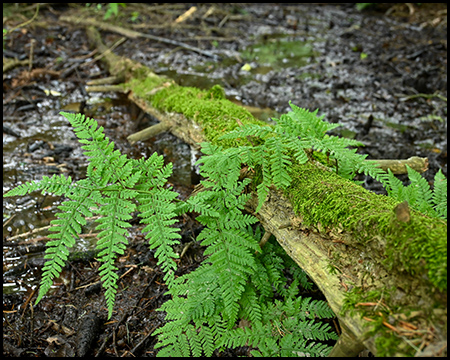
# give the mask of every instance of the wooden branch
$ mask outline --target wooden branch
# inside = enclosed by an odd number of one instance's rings
[[[24,66],[29,65],[30,61],[29,59],[20,60],[16,59],[9,59],[3,58],[3,72],[4,74],[10,70],[18,66]]]
[[[139,132],[133,134],[127,137],[127,140],[132,144],[136,143],[138,141],[142,141],[146,140],[163,132],[167,131],[171,128],[170,124],[163,122],[161,122],[157,124],[147,128]]]
[[[97,79],[92,80],[87,82],[86,85],[90,86],[105,85],[110,85],[117,84],[123,81],[124,80],[119,78],[121,77],[115,76],[111,76],[109,77],[108,77]]]
[[[377,164],[377,166],[387,172],[388,169],[390,169],[392,173],[398,175],[403,174],[407,174],[406,164],[407,165],[417,172],[422,173],[428,170],[428,158],[423,158],[415,156],[406,159],[384,159],[370,160],[366,160]],[[337,160],[333,159],[330,159],[330,163],[335,166]]]
[[[99,29],[117,33],[125,36],[131,38],[135,38],[142,37],[159,42],[164,43],[183,48],[188,50],[193,51],[205,56],[213,58],[215,61],[219,61],[220,57],[214,54],[209,51],[203,50],[193,46],[187,44],[172,40],[161,37],[148,34],[144,34],[136,31],[120,27],[119,26],[103,22],[100,22],[94,19],[90,18],[85,19],[83,18],[71,16],[61,16],[59,20],[86,26],[93,26]]]
[[[118,85],[95,85],[91,86],[86,86],[86,88],[85,88],[87,92],[116,92],[123,93],[125,92],[123,88],[124,87],[122,87]]]
[[[382,160],[384,159],[376,160],[366,160],[371,161],[377,163],[380,168],[387,172],[387,168],[391,170],[393,174],[407,174],[406,164],[407,165],[417,172],[422,173],[428,170],[428,159],[414,156],[404,160],[394,159],[390,160]]]

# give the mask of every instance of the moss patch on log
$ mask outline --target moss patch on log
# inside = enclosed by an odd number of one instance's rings
[[[374,194],[357,185],[337,176],[331,172],[324,171],[311,164],[295,165],[292,170],[294,180],[288,190],[295,212],[301,215],[305,224],[314,225],[319,229],[324,228],[340,227],[355,234],[351,237],[363,245],[377,236],[386,239],[384,263],[390,271],[395,267],[397,271],[405,271],[412,275],[427,275],[429,280],[432,285],[442,291],[447,291],[447,224],[443,220],[429,218],[411,209],[411,220],[406,223],[398,221],[393,210],[398,203],[395,199],[386,196]]]
[[[411,320],[418,328],[417,333],[426,332],[430,322],[445,328],[446,310],[442,309],[442,304],[446,302],[447,276],[447,223],[441,219],[432,219],[411,209],[411,220],[406,223],[398,220],[393,209],[398,203],[395,199],[382,195],[377,195],[330,172],[324,171],[308,163],[303,165],[293,165],[292,173],[293,182],[286,192],[292,203],[296,214],[300,216],[304,225],[312,226],[326,238],[328,234],[333,240],[333,231],[351,232],[352,236],[340,236],[350,248],[331,253],[330,269],[345,268],[347,273],[357,275],[363,284],[353,284],[352,290],[347,292],[341,314],[358,312],[366,319],[370,329],[366,336],[376,335],[377,355],[382,356],[408,355],[413,356],[417,351],[402,339],[402,322]],[[360,249],[360,253],[367,256],[359,257],[355,255],[355,249]],[[390,319],[391,328],[386,327],[386,319]],[[395,334],[392,329],[399,329],[399,333]],[[411,339],[410,333],[407,338]]]
[[[132,90],[139,97],[147,101],[155,108],[162,111],[180,113],[193,120],[202,126],[204,134],[207,140],[215,144],[220,144],[223,148],[242,145],[242,143],[235,140],[217,140],[220,136],[234,129],[239,126],[239,122],[243,124],[254,123],[262,123],[254,117],[249,111],[237,105],[226,99],[224,90],[220,85],[216,85],[208,90],[203,90],[193,87],[183,87],[173,83],[173,81],[159,79],[151,77],[147,77],[142,81],[137,79],[129,81],[126,85],[128,90]]]
[[[312,165],[307,164],[293,167],[294,181],[287,191],[297,214],[301,214],[305,223],[321,228],[341,227],[354,233],[361,245],[378,235],[386,238],[385,263],[391,270],[394,266],[412,274],[427,274],[431,283],[440,290],[447,290],[446,263],[447,254],[446,235],[446,223],[438,219],[430,219],[414,211],[410,222],[404,223],[397,221],[393,209],[398,203],[392,198],[377,195],[330,172],[323,171]],[[207,91],[192,87],[183,87],[176,84],[171,79],[136,69],[135,77],[126,84],[127,88],[159,110],[180,113],[200,124],[208,141],[226,147],[243,145],[241,140],[218,140],[220,136],[238,127],[240,123],[261,123],[245,109],[227,100],[223,88],[217,84]]]

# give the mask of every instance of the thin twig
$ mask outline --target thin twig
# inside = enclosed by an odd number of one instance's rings
[[[212,58],[217,61],[221,59],[217,55],[205,50],[200,49],[196,47],[183,43],[161,37],[148,34],[144,34],[139,32],[103,22],[99,22],[93,19],[82,19],[71,16],[61,16],[60,19],[62,21],[89,26],[93,26],[103,30],[114,32],[130,38],[136,38],[141,37],[168,44],[181,47],[188,50],[193,51]]]

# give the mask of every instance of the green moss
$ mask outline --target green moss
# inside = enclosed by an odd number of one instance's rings
[[[387,289],[379,289],[367,291],[364,290],[359,287],[355,287],[351,290],[345,293],[345,297],[341,311],[341,315],[344,315],[348,310],[352,316],[356,310],[356,304],[363,302],[367,303],[371,302],[374,303],[379,303],[382,298],[384,302],[388,302],[390,298],[390,294],[395,291],[395,288]],[[360,314],[369,316],[373,314],[372,307],[361,307]]]
[[[211,94],[212,98],[220,100],[224,100],[226,99],[226,95],[224,89],[219,85],[215,85],[210,89],[209,93]]]
[[[127,83],[123,84],[124,90],[130,90],[134,92],[138,97],[145,99],[148,95],[148,94],[162,86],[168,82],[172,83],[172,80],[162,76],[158,76],[154,74],[144,72],[140,69],[136,70],[140,76],[139,77],[130,79]]]
[[[414,275],[421,275],[425,270],[431,283],[442,291],[447,291],[447,223],[438,219],[430,219],[423,216],[412,216],[410,222],[406,223],[396,221],[396,217],[392,213],[391,220],[392,227],[386,235],[386,254],[387,256],[386,263],[390,269],[394,268],[398,268],[400,263],[404,270]]]
[[[215,144],[219,143],[218,138],[225,133],[230,131],[239,126],[238,120],[243,124],[250,123],[261,123],[245,109],[227,100],[225,94],[224,89],[218,85],[213,86],[210,90],[205,91],[194,87],[183,87],[175,84],[167,78],[155,75],[144,74],[144,78],[130,80],[126,85],[126,89],[131,90],[139,97],[149,102],[156,108],[163,111],[180,113],[195,121],[201,125],[206,139]],[[224,147],[239,146],[240,144],[234,140],[220,141],[220,145]]]
[[[237,141],[233,140],[219,142],[218,138],[222,135],[234,129],[239,126],[239,120],[242,124],[253,123],[261,123],[245,109],[231,102],[225,98],[224,90],[218,85],[213,86],[212,89],[206,91],[191,87],[182,87],[174,84],[157,91],[155,94],[146,96],[146,100],[150,101],[155,108],[169,112],[174,111],[182,114],[198,123],[202,126],[206,139],[215,144],[219,144],[224,147],[237,146],[241,145]]]
[[[293,202],[295,212],[303,217],[303,221],[308,225],[315,225],[319,223],[325,227],[329,227],[340,224],[346,228],[351,229],[355,228],[361,219],[364,219],[375,212],[380,213],[384,213],[391,212],[393,208],[396,204],[395,200],[386,197],[382,197],[369,192],[360,186],[338,176],[334,173],[325,171],[312,164],[307,163],[302,165],[294,165],[292,169],[291,176],[293,180],[291,185],[287,190],[293,198]]]
[[[390,305],[385,305],[391,303],[390,299],[391,295],[395,292],[395,288],[380,290],[367,291],[357,287],[346,293],[341,312],[342,317],[348,310],[352,316],[357,311],[362,316],[372,320],[365,323],[369,330],[364,335],[365,338],[375,336],[375,343],[378,357],[391,356],[414,356],[416,350],[385,325],[386,319],[395,327],[398,323],[392,321],[397,317],[393,314],[399,313],[405,314],[408,312],[404,309],[399,309]],[[370,305],[355,305],[364,303]],[[379,304],[375,306],[370,304]]]
[[[294,211],[303,217],[304,224],[325,227],[342,226],[345,230],[353,232],[355,240],[363,244],[375,236],[383,236],[386,240],[386,258],[385,263],[389,269],[395,268],[399,270],[403,270],[413,275],[422,274],[427,275],[432,285],[442,291],[447,290],[447,229],[446,222],[439,219],[431,219],[415,211],[411,211],[411,222],[404,223],[397,220],[393,210],[397,203],[393,198],[372,193],[359,186],[330,172],[324,171],[309,163],[302,165],[295,165],[292,169],[292,184],[287,190],[294,206]]]

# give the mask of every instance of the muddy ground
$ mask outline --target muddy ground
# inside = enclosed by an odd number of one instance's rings
[[[430,165],[424,176],[431,182],[440,168],[447,177],[447,7],[439,4],[383,6],[359,12],[354,5],[200,5],[191,17],[179,24],[174,21],[190,7],[183,4],[159,5],[129,4],[107,22],[184,43],[211,52],[211,56],[143,38],[127,40],[114,49],[115,53],[142,62],[157,73],[170,76],[181,85],[208,88],[217,83],[222,85],[230,99],[246,107],[263,120],[289,111],[289,100],[301,107],[320,110],[328,121],[342,123],[336,134],[358,139],[366,145],[358,150],[373,159],[403,159],[412,156],[428,157]],[[58,113],[62,110],[80,111],[99,120],[107,135],[122,152],[138,159],[157,151],[174,164],[172,184],[184,199],[199,180],[191,164],[191,148],[167,133],[132,146],[125,140],[127,136],[155,122],[118,93],[86,93],[85,86],[89,80],[109,76],[86,41],[84,29],[57,21],[61,15],[93,16],[101,21],[107,7],[69,5],[42,5],[36,18],[26,26],[12,29],[34,16],[36,5],[4,6],[4,29],[11,30],[4,39],[4,61],[33,59],[31,67],[23,63],[3,73],[3,190],[7,191],[19,183],[61,173],[83,179],[87,163],[79,145],[65,120]],[[4,306],[3,329],[4,354],[10,356],[61,356],[74,354],[154,356],[156,339],[150,334],[164,323],[164,314],[155,310],[166,300],[162,275],[135,222],[131,231],[129,251],[117,261],[121,277],[114,315],[107,323],[103,293],[98,283],[97,263],[92,252],[95,240],[88,226],[51,293],[34,307],[47,232],[45,228],[53,218],[60,199],[37,195],[3,200],[4,273],[3,302]],[[187,217],[180,224],[183,236],[182,252],[185,244],[191,244],[179,262],[178,276],[193,269],[203,260],[202,249],[193,239],[200,229],[194,219]],[[373,179],[361,177],[367,188],[377,192],[384,191]],[[111,45],[119,39],[120,35],[103,32],[104,41]],[[215,354],[221,356],[247,355],[247,348]]]

